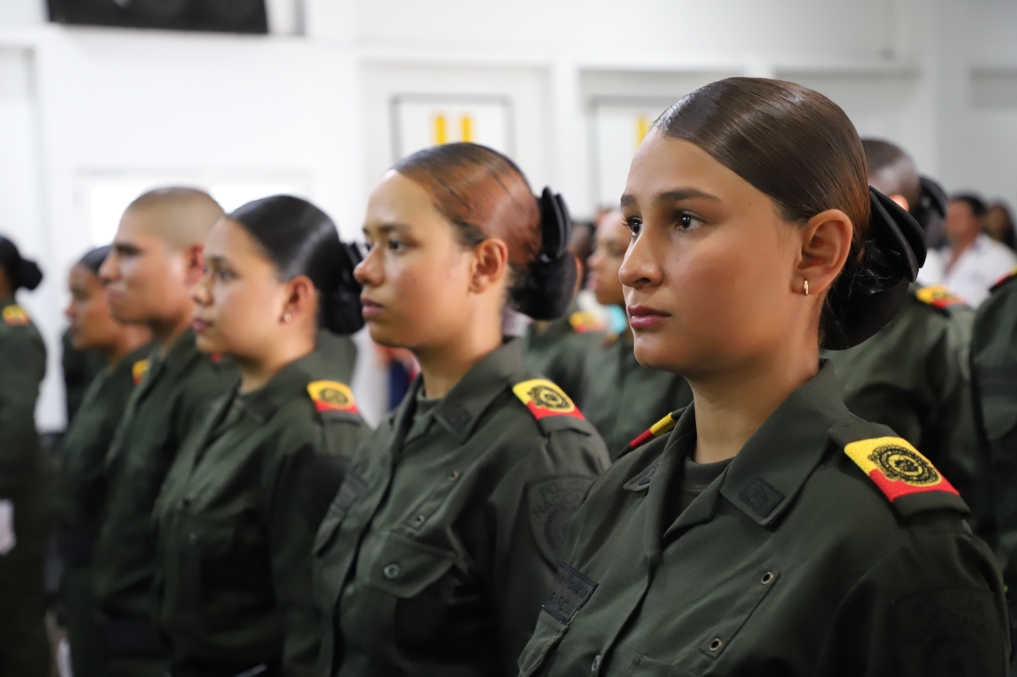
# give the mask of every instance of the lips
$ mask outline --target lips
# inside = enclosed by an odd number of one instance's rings
[[[212,324],[210,321],[205,320],[198,318],[193,318],[191,325],[193,330],[197,333],[202,333],[210,328]]]
[[[658,326],[666,319],[671,316],[667,313],[646,305],[638,304],[627,306],[630,327],[635,330],[644,330],[653,328]]]
[[[378,316],[384,311],[384,306],[369,299],[363,298],[361,299],[362,309],[362,313],[365,320],[369,320]]]

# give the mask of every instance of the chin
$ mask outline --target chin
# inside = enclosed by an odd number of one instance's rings
[[[643,334],[635,333],[633,348],[635,357],[641,366],[651,369],[676,373],[681,373],[684,361],[681,355],[675,351],[675,341],[660,333],[649,333]]]
[[[223,353],[227,352],[222,342],[199,334],[195,339],[195,345],[198,350],[205,354],[210,354]]]

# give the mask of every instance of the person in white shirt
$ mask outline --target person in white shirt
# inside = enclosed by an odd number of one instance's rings
[[[988,297],[989,289],[999,280],[1017,267],[1017,254],[983,232],[983,220],[987,210],[983,201],[975,195],[964,194],[953,197],[949,204],[945,226],[950,245],[941,251],[944,268],[942,283],[967,301],[972,307],[976,307]]]

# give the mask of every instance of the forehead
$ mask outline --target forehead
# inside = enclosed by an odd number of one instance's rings
[[[703,149],[689,141],[666,135],[658,129],[652,129],[636,152],[630,167],[625,193],[641,200],[680,188],[696,190],[712,194],[758,191],[733,171],[715,159]]]
[[[394,170],[389,170],[371,193],[364,227],[396,223],[412,225],[411,220],[416,220],[422,217],[442,217],[434,205],[429,193],[419,184]]]
[[[114,243],[123,244],[130,244],[144,248],[148,248],[159,245],[168,250],[170,245],[159,235],[159,230],[156,225],[155,216],[149,209],[128,209],[121,218],[119,226],[114,239]]]
[[[71,286],[78,286],[82,287],[94,283],[98,284],[100,282],[98,276],[90,269],[81,263],[73,265],[68,274],[68,279]]]

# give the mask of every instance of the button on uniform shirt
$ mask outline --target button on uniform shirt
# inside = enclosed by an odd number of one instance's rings
[[[972,405],[969,354],[974,311],[943,286],[923,287],[912,283],[906,301],[896,317],[879,332],[859,345],[846,350],[822,352],[836,370],[845,403],[854,414],[868,421],[885,424],[920,450],[947,478],[974,511],[968,520],[979,534],[991,535],[990,500],[987,483],[988,461],[978,442]]]
[[[626,454],[602,476],[575,517],[552,595],[545,601],[534,634],[520,658],[521,675],[639,675],[928,677],[932,675],[1005,676],[1009,644],[1001,580],[990,551],[965,525],[965,503],[927,460],[884,426],[861,421],[843,406],[835,373],[827,363],[772,414],[715,480],[682,510],[682,469],[696,447],[694,404],[683,412],[672,432]]]
[[[155,543],[152,525],[152,509],[166,474],[187,435],[201,424],[214,400],[226,393],[238,380],[238,373],[230,362],[217,362],[196,350],[194,332],[188,329],[173,345],[165,355],[153,350],[147,372],[132,394],[111,446],[107,461],[107,493],[106,518],[95,547],[93,561],[96,590],[102,611],[108,615],[149,619],[154,609],[152,586],[155,563]]]
[[[1008,274],[1017,264],[1017,255],[1012,250],[983,233],[978,235],[973,245],[963,252],[951,267],[944,268],[942,283],[960,296],[972,306],[976,308],[988,297],[990,288],[1002,277]],[[942,251],[943,260],[947,265],[952,257],[952,250],[947,248]]]
[[[83,395],[75,416],[64,438],[55,499],[59,528],[57,540],[63,564],[61,587],[65,624],[71,649],[71,659],[75,677],[99,676],[105,662],[101,636],[96,621],[97,609],[92,582],[92,548],[103,523],[106,495],[105,462],[116,428],[130,395],[141,376],[152,346],[146,345],[125,356],[113,368],[105,367],[95,377]]]
[[[41,336],[25,310],[9,297],[0,299],[0,499],[13,508],[14,548],[0,559],[0,675],[21,675],[46,674],[49,666],[49,648],[43,619],[45,612],[45,595],[43,587],[43,566],[49,511],[45,466],[35,425],[35,408],[46,366],[46,350]]]
[[[982,438],[990,457],[993,505],[999,537],[998,553],[1004,569],[1004,575],[1012,598],[1017,585],[1017,275],[1013,275],[997,284],[989,298],[977,311],[971,347],[976,408]]]
[[[618,335],[590,355],[586,368],[585,388],[581,402],[582,411],[603,437],[613,459],[626,449],[628,443],[666,414],[688,405],[692,400],[692,392],[686,380],[677,374],[644,368],[635,360],[632,341]]]
[[[549,590],[569,519],[609,460],[600,437],[557,386],[539,378],[525,367],[521,341],[515,338],[480,360],[442,400],[418,403],[422,380],[415,380],[402,404],[362,445],[319,530],[315,546],[315,594],[323,613],[323,644],[319,674],[348,676],[515,675],[517,655],[530,635],[542,600]]]
[[[523,338],[526,362],[530,369],[557,384],[573,401],[581,401],[585,375],[585,365],[588,354],[602,344],[604,337],[602,321],[591,313],[580,310],[574,302],[564,317],[545,323],[534,322],[529,325]]]
[[[188,439],[169,472],[155,510],[158,546],[157,623],[169,645],[172,665],[178,670],[213,671],[234,674],[266,665],[284,675],[311,675],[317,656],[319,625],[311,588],[311,548],[317,527],[342,479],[342,454],[351,455],[367,430],[346,385],[329,379],[346,370],[341,360],[332,360],[320,349],[284,367],[262,388],[244,395],[236,391],[218,402],[204,425]]]

